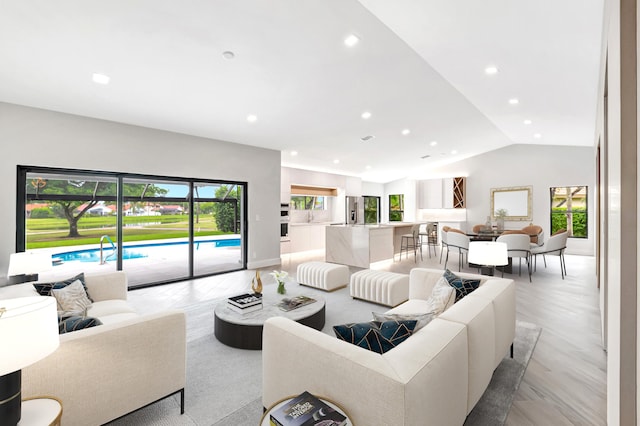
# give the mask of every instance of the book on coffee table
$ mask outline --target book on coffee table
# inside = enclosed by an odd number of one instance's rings
[[[282,310],[287,312],[305,305],[316,302],[316,299],[306,296],[296,296],[291,298],[285,298],[280,302],[276,305]]]
[[[262,305],[262,294],[253,294],[245,293],[239,295],[233,296],[228,298],[228,302],[229,304],[240,308],[244,308],[255,305]]]
[[[263,304],[261,303],[256,304],[249,306],[241,308],[228,303],[227,306],[229,309],[235,312],[240,314],[244,314],[255,311],[260,310],[263,308]]]
[[[320,399],[306,391],[282,405],[270,413],[270,423],[275,426],[313,426],[317,425],[328,426],[341,426],[346,424],[346,416],[333,408]]]

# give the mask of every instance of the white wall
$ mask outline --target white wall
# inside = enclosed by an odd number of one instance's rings
[[[9,254],[15,252],[16,196],[16,165],[23,165],[110,171],[193,178],[234,180],[248,182],[248,268],[254,268],[276,264],[280,262],[279,224],[280,170],[280,152],[276,151],[100,120],[4,103],[0,103],[0,142],[2,149],[0,160],[0,187],[6,204],[0,211],[0,221],[3,225],[0,237],[0,283],[7,275]]]
[[[595,160],[592,147],[533,145],[510,145],[510,146],[496,150],[433,170],[434,174],[441,176],[466,176],[466,205],[468,229],[475,224],[484,223],[491,212],[490,192],[492,188],[526,186],[532,186],[532,222],[543,227],[547,238],[550,234],[550,187],[588,185],[589,220],[588,231],[589,238],[585,239],[570,238],[567,244],[567,253],[573,254],[594,255],[594,249],[596,212],[595,214]],[[505,222],[507,228],[521,228],[529,222]]]

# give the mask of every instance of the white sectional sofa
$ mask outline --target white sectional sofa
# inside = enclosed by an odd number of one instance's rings
[[[86,315],[97,318],[104,324],[93,327],[61,334],[59,348],[46,358],[22,370],[22,399],[50,394],[62,401],[63,411],[61,422],[66,426],[101,425],[172,394],[180,393],[182,406],[184,412],[184,389],[186,381],[186,324],[184,312],[172,311],[148,315],[138,315],[127,302],[127,279],[124,272],[111,272],[105,274],[85,275],[86,289],[94,301]],[[0,300],[9,298],[38,295],[32,283],[0,287]]]
[[[456,273],[459,277],[481,279],[480,287],[462,299],[396,347],[382,354],[375,353],[282,317],[272,318],[266,321],[263,335],[263,406],[268,407],[285,397],[298,394],[306,390],[339,402],[356,425],[426,426],[461,425],[486,388],[493,372],[504,356],[508,354],[515,335],[515,286],[513,280],[461,273]],[[416,268],[411,271],[409,300],[387,312],[413,314],[421,313],[434,285],[443,274],[442,270]]]

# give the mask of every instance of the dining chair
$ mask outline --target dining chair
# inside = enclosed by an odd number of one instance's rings
[[[411,228],[411,233],[403,234],[401,235],[400,262],[402,259],[402,254],[405,250],[408,258],[409,254],[409,250],[413,250],[414,254],[414,261],[417,262],[417,252],[420,251],[421,259],[423,261],[422,254],[422,248],[420,242],[420,224],[414,224]]]
[[[531,282],[532,269],[530,260],[531,258],[530,239],[527,234],[512,233],[506,235],[502,234],[497,238],[496,242],[503,242],[507,244],[508,257],[512,259],[517,258],[519,259],[519,276],[521,276],[521,264],[523,257],[526,261],[528,274],[530,282]],[[504,268],[502,268],[502,276],[504,276]]]
[[[447,226],[443,226],[441,230],[441,250],[439,263],[442,263],[442,259],[444,248],[445,250],[446,247],[448,252],[447,241],[447,233],[451,227]]]
[[[447,254],[445,260],[444,268],[446,269],[450,250],[453,249],[457,249],[459,254],[458,259],[459,273],[462,267],[465,262],[465,254],[468,254],[470,239],[466,234],[454,231],[452,227],[447,233]]]
[[[545,267],[546,269],[546,259],[545,255],[550,255],[559,256],[560,261],[562,280],[566,274],[566,262],[564,257],[564,253],[568,236],[568,231],[554,234],[550,237],[543,246],[537,247],[530,250],[534,261],[534,271],[537,266],[537,255],[542,255]]]
[[[531,248],[538,247],[544,245],[544,231],[542,227],[538,225],[531,224],[522,228],[522,231],[526,232],[530,236]]]

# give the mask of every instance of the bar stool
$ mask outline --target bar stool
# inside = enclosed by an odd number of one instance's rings
[[[414,261],[417,262],[417,252],[419,249],[421,256],[421,260],[423,260],[422,255],[422,250],[420,242],[420,238],[419,234],[420,224],[414,224],[411,229],[411,233],[401,235],[400,261],[402,259],[402,255],[403,251],[406,251],[408,259],[409,250],[413,250],[414,254]]]
[[[431,249],[433,246],[434,257],[436,254],[436,248],[438,244],[438,237],[437,239],[438,231],[438,222],[428,222],[425,224],[421,224],[419,236],[420,236],[420,244],[421,248],[426,243],[428,247],[428,251],[429,259],[431,256]]]

